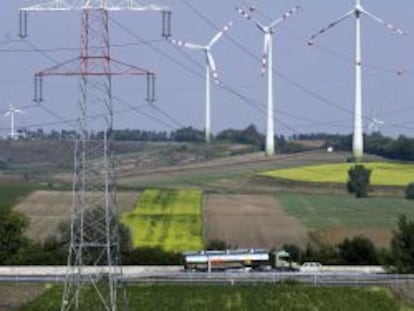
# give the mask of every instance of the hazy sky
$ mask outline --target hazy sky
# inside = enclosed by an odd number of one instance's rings
[[[306,43],[309,36],[353,8],[354,0],[291,0],[275,1],[255,0],[257,18],[265,23],[278,17],[298,3],[303,9],[277,28],[274,37],[274,78],[276,133],[288,135],[301,132],[351,133],[354,90],[354,18],[350,18],[317,39],[316,46],[310,47]],[[120,100],[115,100],[115,110],[123,111],[115,115],[115,127],[166,130],[189,125],[200,128],[204,127],[204,100],[205,96],[204,61],[203,52],[188,50],[181,51],[161,38],[161,15],[153,12],[111,12],[110,28],[113,57],[157,73],[157,106],[166,114],[149,105],[143,108],[144,116],[130,109],[145,105],[145,79],[133,77],[116,79],[113,92]],[[80,12],[60,13],[32,13],[29,17],[29,36],[24,42],[18,40],[18,9],[40,1],[2,0],[0,15],[0,110],[3,115],[10,101],[17,107],[28,106],[24,114],[16,116],[16,126],[54,128],[70,128],[71,124],[58,122],[76,118],[77,78],[46,77],[44,88],[45,101],[40,108],[33,105],[33,73],[79,55]],[[266,81],[260,74],[263,36],[255,26],[236,13],[235,8],[246,2],[241,0],[162,0],[154,3],[167,5],[173,10],[172,25],[173,37],[205,45],[218,30],[231,20],[235,25],[212,50],[221,77],[228,88],[212,87],[212,128],[214,132],[227,128],[242,128],[253,122],[263,132],[265,124]],[[406,31],[409,35],[403,36],[392,33],[385,27],[364,16],[362,25],[363,43],[363,107],[366,126],[374,111],[376,117],[385,122],[382,132],[388,135],[414,135],[414,67],[411,60],[414,49],[414,20],[412,16],[414,5],[413,0],[362,0],[365,9]],[[0,136],[9,132],[9,119],[0,117]]]

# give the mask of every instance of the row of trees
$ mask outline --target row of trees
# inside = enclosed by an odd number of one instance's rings
[[[112,134],[115,141],[152,141],[156,142],[163,141],[192,142],[203,142],[205,138],[204,132],[199,129],[191,127],[184,127],[170,132],[162,131],[151,131],[135,129],[127,129],[113,130]],[[256,145],[261,145],[264,141],[264,135],[258,132],[256,126],[251,124],[244,129],[227,129],[220,132],[215,136],[213,138],[217,140],[223,140],[232,142]],[[21,139],[38,140],[73,140],[76,136],[76,132],[72,130],[53,130],[49,132],[45,132],[43,129],[39,129],[32,131],[27,129],[19,131]],[[105,132],[99,131],[97,132],[92,132],[89,134],[91,139],[102,139]]]
[[[389,249],[377,249],[370,239],[360,236],[350,239],[346,239],[342,242],[334,246],[323,243],[317,235],[311,235],[310,240],[304,249],[302,249],[294,245],[285,245],[284,248],[290,252],[293,260],[298,262],[309,261],[317,261],[325,264],[364,265],[376,265],[380,264],[386,267],[389,272],[396,273],[414,273],[414,221],[409,220],[403,215],[398,218],[398,225],[397,229],[393,231],[393,235]]]
[[[394,138],[383,136],[380,132],[375,132],[369,135],[364,135],[364,148],[365,152],[385,157],[391,159],[407,161],[414,161],[414,138],[410,138],[406,136],[402,135],[395,139]],[[322,134],[302,134],[297,137],[312,139],[320,139],[325,141],[325,146],[331,146],[338,150],[348,151],[352,149],[352,135],[342,135],[338,134],[334,135]]]
[[[170,141],[179,142],[194,142],[196,143],[204,141],[204,131],[191,127],[184,127],[170,132],[162,131],[150,131],[134,129],[113,130],[113,138],[117,141],[139,141],[166,142]],[[414,138],[409,138],[403,135],[396,138],[387,137],[378,132],[364,136],[365,152],[378,155],[393,159],[412,161],[414,160]],[[324,148],[331,145],[336,150],[350,151],[352,147],[352,135],[317,133],[311,133],[309,134],[295,134],[289,137],[281,135],[275,136],[278,152],[288,152],[303,151],[304,147],[293,142],[298,140],[321,140],[325,142]],[[232,143],[236,143],[249,144],[263,149],[265,138],[263,134],[258,131],[255,125],[251,124],[244,129],[226,129],[218,133],[212,138],[218,141],[226,141]],[[42,129],[33,130],[25,129],[19,131],[21,139],[36,140],[73,140],[76,136],[76,132],[72,130],[54,130],[47,132]],[[102,139],[104,132],[90,132],[90,139]]]
[[[203,143],[205,140],[205,135],[203,131],[192,127],[185,127],[170,132],[162,131],[149,131],[133,129],[114,130],[110,133],[115,141],[129,141],[152,142],[180,142]],[[256,126],[251,124],[244,129],[227,129],[220,132],[213,136],[213,140],[220,142],[234,143],[251,145],[258,150],[264,150],[265,136],[257,130]],[[66,141],[75,139],[77,135],[75,131],[61,130],[62,131],[53,130],[50,132],[46,132],[40,129],[34,131],[26,130],[20,131],[20,140],[62,140]],[[275,136],[275,141],[277,152],[286,153],[299,152],[307,149],[282,135]],[[100,131],[88,133],[91,140],[102,140],[105,132]]]

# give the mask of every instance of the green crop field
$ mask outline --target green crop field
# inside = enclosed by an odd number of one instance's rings
[[[130,229],[134,247],[141,247],[145,246],[156,247],[160,247],[165,250],[172,251],[199,250],[203,248],[202,235],[202,218],[201,214],[202,192],[197,190],[159,190],[152,189],[144,191],[141,195],[136,207],[132,212],[121,214],[121,220]]]
[[[280,178],[300,181],[313,182],[346,183],[348,177],[347,173],[350,167],[355,164],[350,163],[342,163],[338,164],[330,164],[322,165],[306,166],[268,171],[260,174],[266,176]],[[391,163],[381,162],[373,162],[371,163],[363,163],[363,165],[371,169],[372,169],[371,184],[376,185],[404,186],[411,182],[414,182],[414,164]]]
[[[213,311],[219,310],[224,311],[308,311],[312,310],[323,311],[414,311],[405,302],[396,298],[387,290],[378,288],[372,288],[312,287],[300,285],[240,285],[236,286],[224,285],[217,286],[211,285],[132,285],[128,288],[129,310],[152,311],[192,311],[196,310]],[[60,307],[61,287],[54,287],[40,296],[32,302],[16,311],[47,311],[56,310]],[[86,293],[88,297],[81,311],[100,311],[96,296]]]
[[[31,184],[8,183],[1,183],[0,186],[0,208],[10,207],[17,203],[18,200],[21,199],[27,195],[33,190],[37,187],[36,186]]]
[[[358,228],[391,228],[395,227],[399,215],[405,214],[410,219],[414,219],[414,202],[401,198],[378,198],[378,197],[362,199],[358,199],[350,195],[320,195],[298,194],[289,194],[278,194],[277,197],[282,204],[283,208],[288,214],[297,218],[310,229],[321,229],[335,227]]]

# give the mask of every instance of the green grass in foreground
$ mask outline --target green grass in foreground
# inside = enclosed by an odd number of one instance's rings
[[[409,307],[402,301],[397,300],[386,289],[372,288],[311,287],[299,285],[243,285],[238,286],[218,285],[133,285],[128,288],[129,310],[150,311],[193,311],[197,310],[210,311],[246,311],[325,311],[414,311]],[[31,303],[17,310],[20,311],[50,311],[59,309],[61,296],[61,287],[54,287]],[[86,294],[88,298],[80,311],[101,311],[97,299],[89,287]]]
[[[346,183],[348,179],[348,169],[355,164],[351,163],[341,163],[339,164],[331,164],[308,166],[274,170],[261,173],[261,175],[272,177],[301,181],[312,182]],[[371,182],[372,185],[404,186],[411,182],[414,182],[414,164],[391,163],[381,162],[375,162],[371,163],[362,163],[365,167],[372,169]]]
[[[353,196],[323,195],[291,194],[278,194],[277,197],[288,214],[300,220],[307,228],[316,230],[335,227],[360,228],[394,228],[399,215],[404,214],[410,219],[414,219],[414,202],[401,198],[378,198],[378,197],[362,199],[358,199]]]
[[[160,247],[165,250],[170,251],[198,250],[203,248],[202,237],[201,203],[202,199],[202,192],[197,190],[158,190],[153,189],[146,190],[141,194],[136,207],[132,212],[121,215],[121,221],[128,226],[130,230],[134,247]]]

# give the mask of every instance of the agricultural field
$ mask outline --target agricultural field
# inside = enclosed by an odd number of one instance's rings
[[[205,236],[205,241],[218,240],[223,240],[233,246],[237,246],[243,248],[266,248],[279,247],[286,243],[290,243],[298,245],[304,245],[307,237],[306,229],[302,223],[295,218],[285,213],[279,201],[274,196],[268,195],[225,195],[211,194],[206,197],[204,210]]]
[[[32,191],[34,190],[36,186],[31,184],[17,183],[12,182],[10,183],[0,183],[0,208],[6,208],[11,207],[19,201],[21,200]]]
[[[378,288],[311,287],[302,285],[239,285],[235,286],[225,285],[196,285],[130,285],[128,289],[129,305],[130,310],[153,311],[191,311],[198,310],[211,311],[219,310],[240,311],[244,310],[255,311],[307,311],[311,310],[326,311],[413,311],[414,309],[408,306],[406,302],[393,296],[389,290]],[[61,287],[56,286],[46,292],[30,303],[14,311],[44,311],[55,310],[60,306],[61,292]],[[98,310],[97,297],[89,294],[83,310],[93,311]]]
[[[308,182],[331,183],[347,183],[348,175],[347,173],[350,167],[354,165],[353,163],[339,163],[335,164],[329,164],[305,166],[267,171],[260,175],[271,177]],[[414,164],[407,164],[392,162],[369,162],[367,163],[361,163],[366,167],[372,169],[371,182],[372,185],[392,186],[405,186],[409,183],[414,181]]]
[[[31,283],[23,283],[18,282],[14,283],[0,283],[0,311],[11,311],[16,309],[21,306],[30,302],[37,298],[41,294],[46,292],[50,286],[45,284]]]
[[[358,199],[350,195],[316,195],[279,193],[277,196],[285,212],[289,215],[299,220],[308,230],[319,232],[327,242],[336,243],[348,236],[363,235],[373,240],[379,246],[388,247],[391,236],[392,229],[396,227],[397,220],[400,214],[405,214],[410,219],[414,219],[414,202],[412,201],[400,198],[374,198]]]
[[[72,192],[68,191],[54,191],[38,190],[31,193],[14,206],[14,210],[23,214],[29,218],[29,226],[27,230],[27,236],[36,241],[41,242],[48,238],[50,236],[56,235],[59,231],[59,225],[63,222],[69,223],[72,210]],[[120,212],[125,212],[133,209],[138,196],[138,192],[128,192],[125,191],[117,193],[118,208]]]
[[[323,163],[341,163],[350,155],[347,153],[336,153],[330,154],[325,152],[315,151],[295,154],[280,154],[273,157],[265,158],[263,153],[254,153],[213,159],[213,160],[170,167],[164,167],[153,169],[130,169],[119,175],[119,184],[125,186],[146,188],[169,187],[175,188],[184,187],[201,187],[204,189],[208,188],[217,181],[238,179],[245,176],[250,176],[267,170],[293,167]],[[226,183],[222,183],[216,188],[226,189]]]
[[[201,191],[195,190],[164,190],[148,189],[142,193],[134,210],[121,215],[121,221],[130,229],[132,241],[134,247],[160,247],[165,250],[170,251],[199,250],[203,248],[202,231],[202,216],[201,207],[203,195]]]

